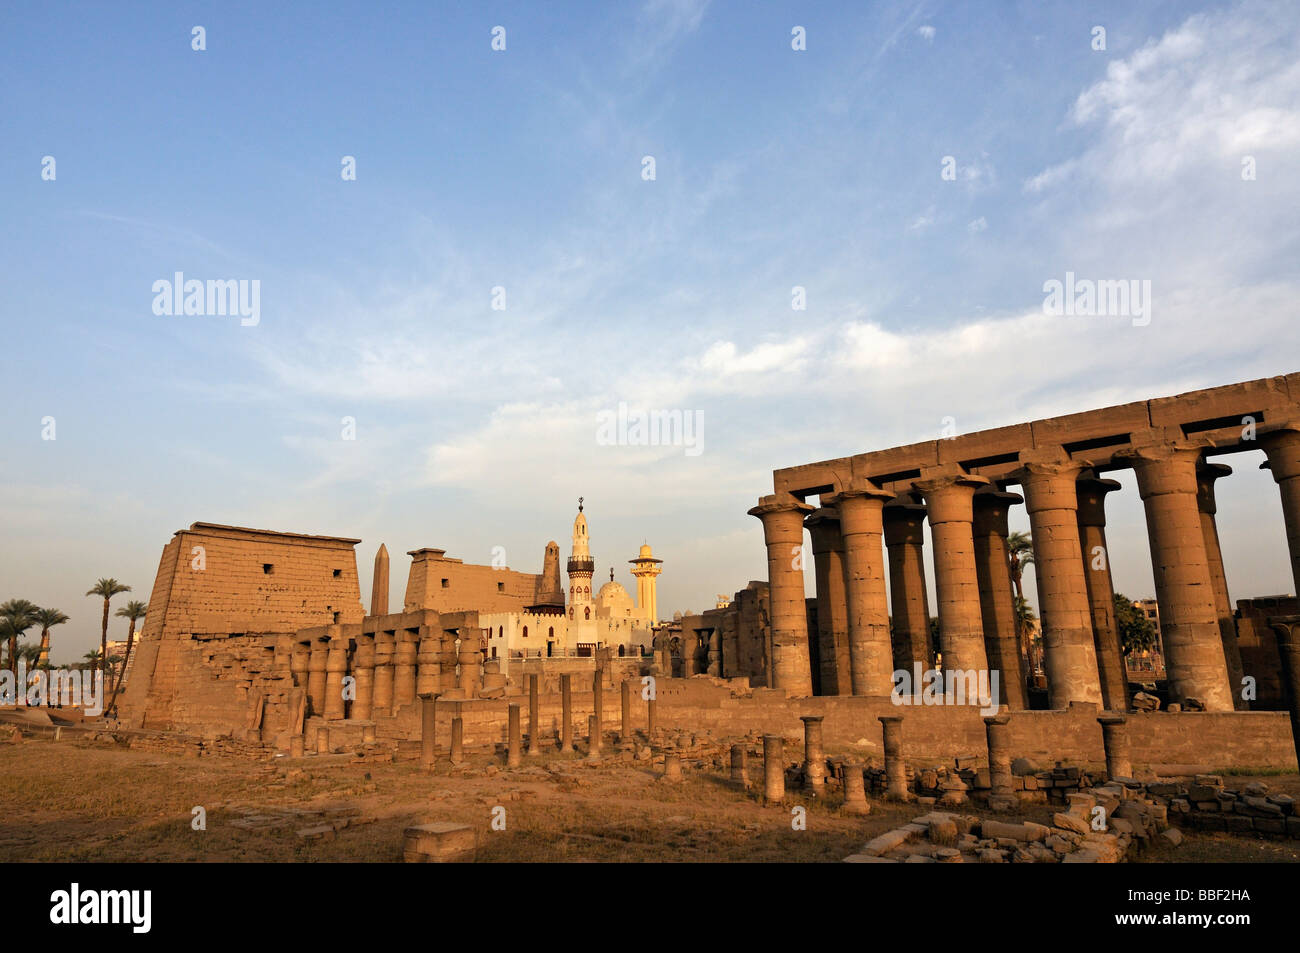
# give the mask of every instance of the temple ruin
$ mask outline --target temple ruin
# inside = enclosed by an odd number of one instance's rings
[[[813,695],[812,656],[816,651],[822,694],[883,696],[891,694],[891,672],[912,660],[949,669],[1000,672],[1004,703],[1013,710],[1025,707],[1007,564],[1007,512],[1024,502],[1032,529],[1050,708],[1064,709],[1077,702],[1123,711],[1128,705],[1106,545],[1105,498],[1120,486],[1105,474],[1122,469],[1133,469],[1146,514],[1172,701],[1187,709],[1220,712],[1249,708],[1241,690],[1243,677],[1268,678],[1273,672],[1245,672],[1215,524],[1215,483],[1232,473],[1219,459],[1238,451],[1262,450],[1279,489],[1293,573],[1300,580],[1300,373],[1160,398],[777,470],[773,492],[749,512],[762,521],[768,556],[773,685],[796,697]],[[925,646],[929,612],[921,522],[930,524],[940,643],[931,651]],[[803,545],[804,528],[811,531],[818,631],[810,633],[805,603]],[[1275,671],[1278,654],[1265,652],[1259,661]],[[895,609],[891,637],[887,588]]]

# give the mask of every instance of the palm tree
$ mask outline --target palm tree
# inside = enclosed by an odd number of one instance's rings
[[[110,712],[121,688],[125,673],[131,654],[137,622],[147,614],[147,604],[137,600],[131,600],[125,607],[117,609],[116,616],[127,618],[129,622],[127,645],[122,667],[116,679],[111,697],[105,710]]]
[[[1020,531],[1015,531],[1008,534],[1007,541],[1010,564],[1010,571],[1013,590],[1013,603],[1016,607],[1016,625],[1017,643],[1023,660],[1029,663],[1029,648],[1026,638],[1026,628],[1022,623],[1020,605],[1024,600],[1022,580],[1024,568],[1034,563],[1034,557],[1031,534]]]
[[[85,594],[89,596],[101,596],[103,600],[101,643],[99,658],[101,666],[107,666],[107,633],[111,599],[114,595],[131,591],[131,587],[119,583],[115,578],[100,578],[94,587]],[[106,667],[105,669],[105,681],[108,677]]]
[[[1015,615],[1017,630],[1026,633],[1031,633],[1033,628],[1032,624],[1037,618],[1032,608],[1022,596],[1016,596],[1014,602]],[[1038,665],[1032,645],[1028,644],[1033,639],[1027,636],[1025,646],[1023,650],[1027,662],[1026,673],[1033,676],[1038,670]]]
[[[83,656],[84,661],[77,666],[83,670],[93,670],[99,667],[101,656],[100,650],[93,650]]]
[[[41,627],[41,635],[39,663],[48,664],[50,647],[50,628],[68,622],[70,618],[57,609],[51,608],[44,608],[39,610],[36,621]]]
[[[7,640],[8,656],[8,665],[11,672],[17,675],[17,642],[27,629],[36,624],[39,611],[39,607],[25,599],[11,599],[0,606],[0,619],[4,624],[4,636]]]

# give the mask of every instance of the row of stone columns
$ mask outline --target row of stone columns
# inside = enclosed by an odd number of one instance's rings
[[[455,630],[431,631],[423,635],[408,629],[386,632],[362,633],[350,639],[342,635],[342,626],[331,627],[327,636],[295,645],[289,663],[295,684],[306,689],[309,713],[331,719],[370,720],[375,713],[389,714],[425,695],[458,689],[473,698],[481,688],[505,684],[494,662],[484,662],[477,636],[459,637]],[[346,706],[342,681],[350,674],[354,679],[350,711]]]
[[[945,669],[1000,671],[1000,701],[1014,709],[1025,708],[1025,675],[1009,575],[1007,514],[1021,496],[1000,491],[987,480],[953,466],[930,468],[912,485],[927,505],[867,485],[826,496],[818,511],[790,496],[765,497],[750,513],[762,519],[768,552],[773,652],[770,684],[797,696],[811,693],[801,551],[804,525],[812,535],[817,585],[821,681],[823,694],[887,695],[893,670],[932,665],[923,550],[923,523],[929,519],[933,540],[939,643]],[[1030,451],[1010,478],[1020,484],[1032,531],[1050,707],[1060,709],[1078,700],[1117,710],[1127,708],[1127,681],[1114,609],[1104,501],[1120,485],[1061,452]],[[1204,461],[1205,442],[1178,438],[1128,447],[1114,456],[1133,468],[1146,514],[1167,669],[1174,699],[1197,698],[1208,711],[1241,708],[1241,661],[1215,521],[1214,483],[1231,469]],[[1300,425],[1286,425],[1259,438],[1281,492],[1293,569],[1300,589]],[[888,557],[890,600],[886,601],[882,537]],[[895,614],[892,638],[889,629],[889,601]]]
[[[430,768],[436,760],[436,719],[438,692],[421,696],[421,763]],[[542,755],[539,709],[539,679],[535,673],[528,676],[528,703],[529,711],[527,756],[533,757]],[[519,767],[523,758],[521,704],[512,702],[508,706],[507,729],[507,767]],[[593,757],[599,757],[603,730],[601,710],[602,688],[602,672],[598,670],[593,681],[595,713],[588,718],[589,751]],[[570,675],[564,673],[561,677],[562,698],[561,753],[571,753],[573,749]],[[633,738],[631,707],[631,680],[623,680],[621,688],[621,714],[620,741],[627,745]],[[452,720],[451,762],[458,764],[463,760],[463,721],[457,713]],[[647,732],[654,733],[654,705],[651,699]]]

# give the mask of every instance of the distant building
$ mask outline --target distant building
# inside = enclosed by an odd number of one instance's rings
[[[1164,679],[1166,674],[1163,656],[1163,646],[1158,601],[1153,598],[1133,600],[1133,606],[1150,621],[1155,629],[1156,639],[1154,648],[1130,653],[1125,658],[1127,676],[1131,681],[1148,682]]]

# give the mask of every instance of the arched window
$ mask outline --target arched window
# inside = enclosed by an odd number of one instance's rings
[[[554,638],[554,626],[548,628],[548,638]]]
[[[522,637],[527,639],[528,635],[528,625],[524,625],[522,632]]]
[[[590,618],[590,607],[585,607],[584,612],[585,618],[589,620]]]
[[[503,626],[499,626],[498,629],[498,637],[503,637]]]

